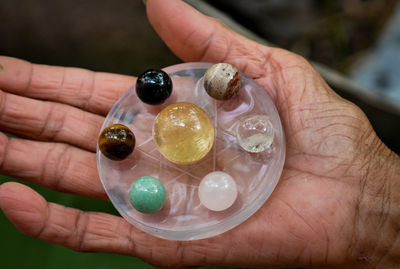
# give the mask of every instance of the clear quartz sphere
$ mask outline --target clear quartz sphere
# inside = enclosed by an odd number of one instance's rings
[[[271,122],[267,116],[261,115],[253,115],[240,120],[237,127],[236,134],[238,142],[242,148],[249,152],[258,153],[270,148],[273,142],[274,138],[274,131]]]
[[[248,219],[261,207],[271,194],[279,180],[284,164],[286,148],[284,134],[277,110],[267,91],[246,75],[240,72],[241,86],[237,94],[228,100],[220,101],[209,96],[204,88],[204,76],[212,63],[183,63],[162,69],[170,76],[174,88],[169,98],[159,105],[149,105],[139,100],[134,85],[118,100],[108,114],[101,129],[114,124],[123,124],[135,134],[136,144],[132,153],[124,159],[117,162],[109,159],[97,148],[97,162],[100,179],[111,202],[124,219],[136,227],[154,236],[174,240],[191,240],[207,238],[218,235],[235,227]],[[168,160],[160,151],[153,137],[153,126],[159,113],[170,105],[183,102],[191,103],[205,111],[213,125],[214,139],[211,148],[206,155],[193,164],[182,164]],[[208,209],[200,200],[199,193],[200,183],[209,173],[223,171],[234,179],[238,195],[232,205],[224,210],[216,211]],[[237,140],[236,133],[239,121],[253,115],[263,115],[269,118],[274,130],[274,139],[268,150],[255,154],[242,149]],[[130,201],[129,190],[133,182],[138,178],[147,176],[157,178],[164,186],[166,195],[165,203],[159,211],[148,214],[144,214],[135,209]],[[224,202],[228,202],[234,195],[228,195]]]

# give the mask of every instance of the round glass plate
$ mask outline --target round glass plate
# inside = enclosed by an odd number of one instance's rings
[[[136,139],[136,146],[132,154],[123,161],[113,161],[107,158],[97,148],[97,160],[100,179],[113,205],[126,220],[138,228],[155,236],[173,240],[192,240],[215,236],[233,228],[246,220],[260,208],[269,197],[279,180],[285,160],[285,143],[284,134],[278,113],[267,92],[252,79],[241,73],[242,85],[238,94],[228,101],[217,101],[209,96],[203,86],[203,76],[212,63],[184,63],[162,69],[170,75],[173,83],[173,91],[169,99],[161,105],[153,106],[145,104],[138,99],[134,87],[128,90],[111,109],[104,122],[102,130],[112,124],[122,124],[128,127],[134,132]],[[180,165],[170,162],[161,155],[153,142],[152,133],[153,123],[157,115],[165,106],[176,102],[188,102],[196,104],[206,111],[214,124],[215,134],[213,147],[207,155],[195,164],[187,165]],[[212,171],[222,171],[231,175],[237,184],[238,196],[233,205],[224,211],[211,211],[200,203],[198,189],[201,179]],[[134,181],[143,176],[152,176],[159,179],[164,184],[167,194],[166,203],[160,211],[152,214],[143,214],[136,210],[129,201],[129,188]],[[272,144],[269,140],[266,150],[256,153],[244,150],[238,140],[237,132],[248,118],[262,118],[267,120],[272,130]]]

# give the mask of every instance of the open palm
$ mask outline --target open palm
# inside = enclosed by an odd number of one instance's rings
[[[25,234],[81,251],[103,251],[137,256],[153,264],[170,267],[211,264],[260,267],[297,265],[313,267],[355,265],[364,245],[364,231],[375,226],[374,222],[368,227],[360,223],[363,216],[359,206],[366,198],[363,190],[369,169],[367,156],[381,148],[386,149],[376,136],[364,115],[357,107],[336,95],[304,59],[284,50],[266,47],[248,40],[230,31],[214,19],[207,18],[180,1],[170,0],[150,0],[147,4],[149,18],[155,29],[173,51],[185,61],[229,62],[253,78],[266,89],[276,104],[284,126],[287,141],[287,157],[283,173],[277,188],[264,206],[247,221],[234,229],[214,238],[188,242],[176,242],[155,238],[133,227],[122,218],[102,213],[85,212],[46,202],[41,196],[26,186],[15,183],[7,183],[0,186],[0,207],[17,228]],[[107,200],[98,176],[95,159],[96,139],[105,116],[113,104],[136,81],[131,77],[93,72],[81,69],[43,66],[1,56],[0,83],[0,129],[20,136],[26,139],[13,139],[0,134],[0,173],[15,177],[53,189]]]

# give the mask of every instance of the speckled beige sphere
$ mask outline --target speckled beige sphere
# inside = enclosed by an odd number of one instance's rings
[[[240,75],[237,69],[233,66],[229,64],[225,63],[219,63],[210,67],[206,72],[204,76],[204,87],[207,93],[212,97],[218,100],[227,100],[231,98],[238,93],[241,86],[241,82]]]

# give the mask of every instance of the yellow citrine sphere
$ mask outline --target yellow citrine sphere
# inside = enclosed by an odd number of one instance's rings
[[[153,140],[158,149],[163,156],[170,161],[179,164],[192,164],[202,159],[211,150],[214,140],[214,127],[212,122],[207,113],[201,108],[193,104],[184,102],[179,102],[167,106],[158,114],[154,122],[153,129]]]

